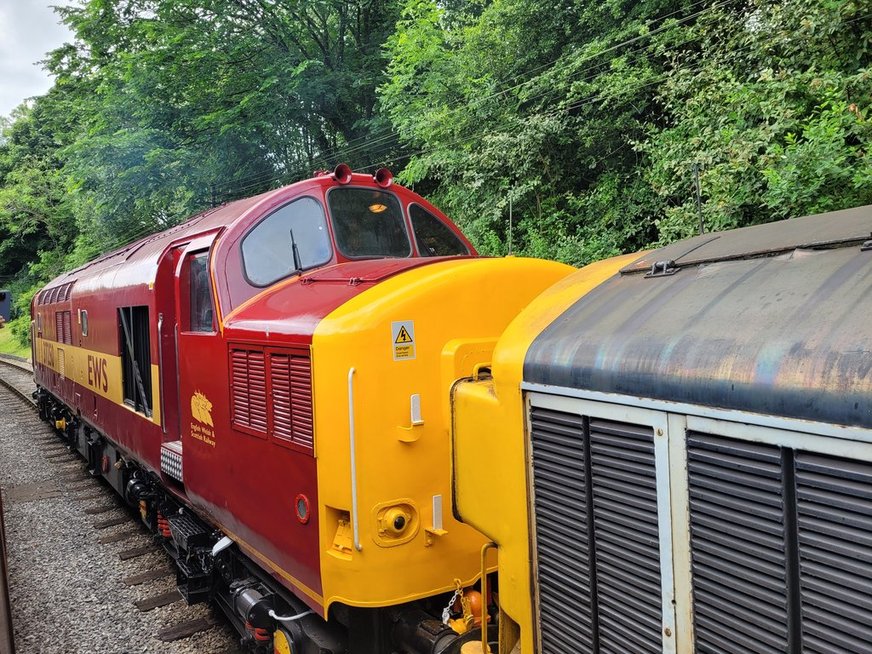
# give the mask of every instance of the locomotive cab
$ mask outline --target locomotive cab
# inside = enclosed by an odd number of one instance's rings
[[[223,313],[229,313],[270,286],[318,269],[338,267],[344,264],[377,259],[428,259],[444,256],[473,256],[477,253],[457,227],[434,207],[421,198],[393,185],[389,172],[371,176],[340,171],[289,187],[283,194],[269,194],[249,219],[240,221],[221,239],[216,248],[217,290]]]
[[[481,534],[455,520],[449,504],[449,389],[454,381],[488,364],[497,338],[512,318],[538,293],[573,270],[561,264],[518,258],[482,259],[456,226],[423,198],[392,183],[391,173],[355,174],[342,165],[336,171],[207,211],[179,226],[124,247],[53,281],[34,301],[36,377],[41,413],[139,513],[177,563],[179,588],[188,602],[216,601],[256,652],[283,642],[294,652],[317,642],[321,652],[361,654],[394,651],[431,654],[455,652],[487,616],[454,615],[453,591],[469,598],[480,574]],[[455,621],[442,620],[444,609]]]
[[[482,536],[454,520],[449,507],[448,390],[452,382],[488,361],[497,336],[519,310],[542,289],[571,271],[566,265],[521,259],[480,259],[457,227],[420,197],[366,175],[333,175],[299,184],[293,195],[271,198],[213,242],[209,261],[216,305],[216,330],[208,335],[182,335],[179,373],[181,418],[179,451],[184,453],[184,490],[187,500],[221,527],[242,554],[255,560],[313,611],[348,628],[363,621],[373,632],[368,651],[379,652],[400,645],[411,651],[418,630],[397,626],[440,617],[431,599],[477,582]],[[421,651],[443,651],[436,646],[459,637],[442,624]],[[198,421],[198,404],[211,406],[212,426]]]

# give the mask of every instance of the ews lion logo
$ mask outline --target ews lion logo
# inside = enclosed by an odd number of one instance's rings
[[[191,409],[193,418],[200,422],[210,426],[214,426],[211,414],[212,404],[201,391],[196,391],[191,398]]]

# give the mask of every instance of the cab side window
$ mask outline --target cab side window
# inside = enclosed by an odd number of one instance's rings
[[[417,246],[421,256],[446,256],[469,255],[469,250],[451,229],[435,216],[416,204],[412,204],[409,210]]]
[[[190,321],[188,331],[197,332],[214,332],[214,313],[209,279],[208,262],[208,253],[204,252],[190,256],[188,275],[190,298]]]
[[[310,197],[303,197],[279,208],[256,225],[243,239],[241,247],[245,275],[251,284],[262,287],[273,283],[296,272],[323,264],[330,260],[332,251],[324,209],[318,201]]]

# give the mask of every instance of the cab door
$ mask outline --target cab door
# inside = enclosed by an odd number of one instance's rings
[[[221,400],[227,396],[227,367],[222,338],[219,331],[211,265],[211,248],[214,234],[191,241],[182,251],[176,268],[177,354],[179,399],[180,441],[176,447],[182,459],[181,480],[189,497],[201,494],[215,468],[215,452],[220,440],[219,426],[228,424],[226,403]]]
[[[179,439],[180,430],[179,413],[179,400],[177,354],[177,328],[176,271],[185,246],[174,248],[167,253],[159,264],[155,282],[155,292],[156,304],[155,309],[157,344],[157,361],[159,369],[160,381],[159,397],[161,422],[162,443]]]

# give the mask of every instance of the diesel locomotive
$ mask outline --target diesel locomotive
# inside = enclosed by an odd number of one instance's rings
[[[457,383],[452,390],[455,509],[465,522],[492,538],[499,553],[500,654],[694,654],[869,653],[872,647],[872,300],[872,206],[693,237],[655,251],[603,261],[578,270],[538,297],[514,320],[497,343],[490,366]]]
[[[209,210],[172,229],[144,238],[55,279],[36,295],[32,304],[33,359],[39,412],[138,513],[176,562],[179,589],[188,602],[214,601],[228,616],[251,651],[289,654],[450,653],[487,628],[496,597],[475,597],[483,536],[455,519],[450,506],[449,389],[456,379],[472,375],[490,362],[495,341],[523,306],[573,269],[557,263],[518,258],[482,259],[453,223],[421,197],[395,184],[385,168],[370,177],[340,165],[334,172]]]

